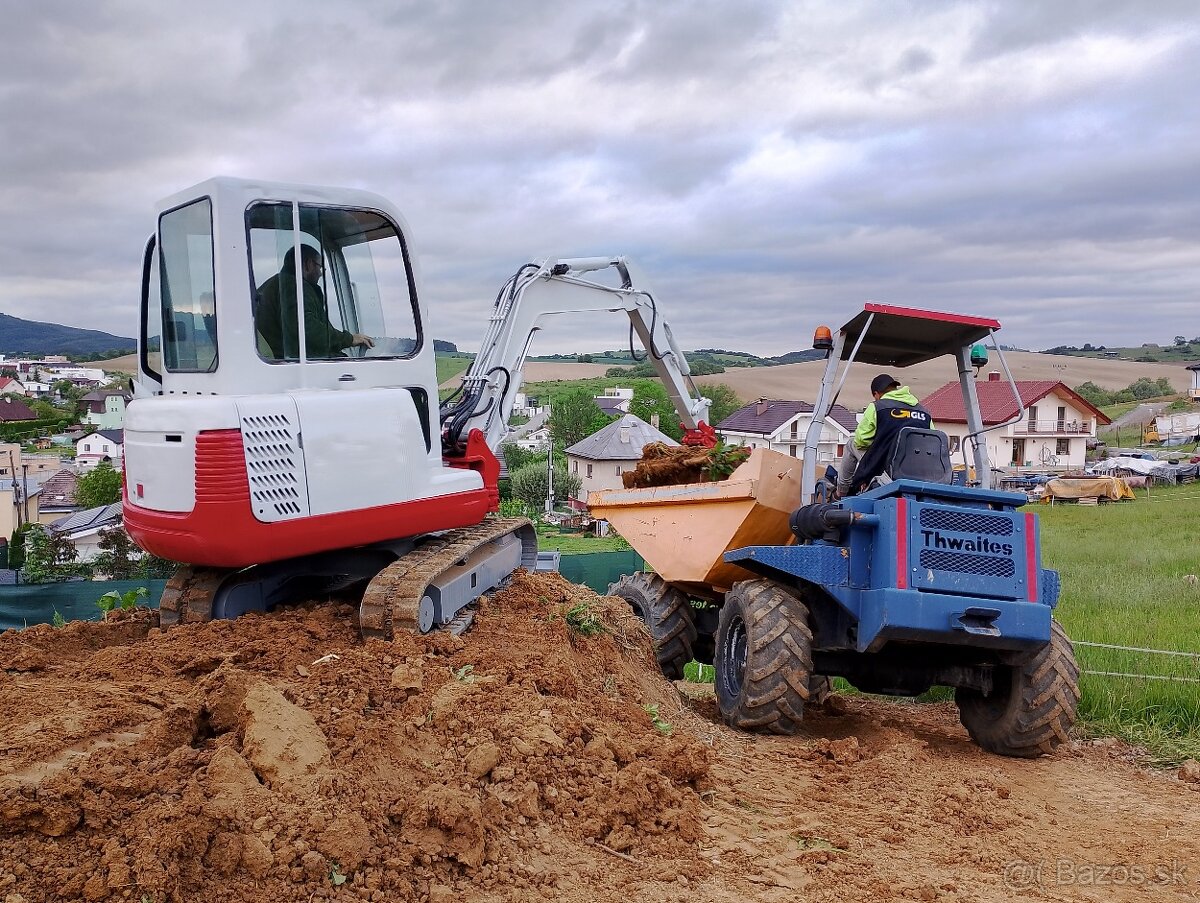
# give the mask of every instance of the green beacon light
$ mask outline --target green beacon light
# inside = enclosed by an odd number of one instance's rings
[[[971,347],[970,354],[970,362],[973,367],[978,370],[987,364],[989,359],[986,347],[981,344],[976,344]]]

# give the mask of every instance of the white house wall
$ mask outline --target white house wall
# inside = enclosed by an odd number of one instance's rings
[[[985,433],[984,437],[991,466],[999,468],[1052,468],[1057,470],[1082,469],[1085,465],[1087,439],[1096,436],[1096,423],[1091,412],[1085,412],[1052,392],[1036,404],[1037,420],[1034,429],[1030,429],[1028,410],[1020,421]],[[968,430],[965,423],[946,422],[935,418],[935,427],[945,432],[951,441],[952,458],[955,463],[962,463],[962,454],[959,447]],[[1024,440],[1024,453],[1020,461],[1013,460],[1014,440]],[[1064,429],[1059,431],[1058,409],[1064,407],[1062,422]]]
[[[580,478],[582,486],[573,498],[580,502],[586,502],[588,492],[624,488],[622,474],[635,468],[638,461],[596,461],[567,455],[569,473]],[[590,466],[592,475],[587,474]]]
[[[766,437],[759,433],[749,433],[723,429],[721,433],[728,444],[741,444],[751,448],[767,448],[798,458],[803,458],[804,446],[811,415],[801,414],[785,423],[771,435]],[[850,434],[838,425],[832,424],[828,419],[823,426],[817,454],[818,461],[832,463],[840,458],[840,450],[849,439]],[[793,435],[793,423],[796,427]]]

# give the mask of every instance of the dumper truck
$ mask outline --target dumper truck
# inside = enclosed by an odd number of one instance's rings
[[[641,554],[654,573],[627,575],[609,589],[635,607],[655,637],[661,666],[673,678],[693,659],[714,665],[717,705],[726,724],[747,730],[793,735],[827,678],[841,677],[864,693],[918,696],[936,685],[952,687],[962,723],[974,741],[993,753],[1028,758],[1050,752],[1067,739],[1078,709],[1078,668],[1069,637],[1051,616],[1061,594],[1058,572],[1042,566],[1038,515],[1021,510],[1027,497],[979,485],[991,473],[984,434],[1008,424],[984,425],[974,381],[993,350],[1018,402],[1014,423],[1024,416],[1017,388],[994,335],[1001,325],[993,319],[869,303],[836,332],[819,327],[813,345],[826,354],[826,366],[801,460],[760,448],[724,482],[597,492],[588,496],[591,513],[607,520]],[[951,460],[947,436],[939,430],[904,427],[886,465],[887,482],[846,498],[831,500],[829,477],[817,479],[817,449],[823,424],[856,362],[895,370],[947,357],[954,361],[967,427],[958,468]]]

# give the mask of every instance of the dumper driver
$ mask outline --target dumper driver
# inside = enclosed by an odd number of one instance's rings
[[[853,435],[847,444],[839,465],[835,499],[859,492],[876,482],[890,482],[886,468],[902,429],[908,427],[933,429],[930,415],[907,386],[903,386],[889,374],[880,374],[871,381],[872,402],[868,404]]]

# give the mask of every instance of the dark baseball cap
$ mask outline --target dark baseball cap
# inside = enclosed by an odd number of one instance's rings
[[[900,386],[899,382],[891,376],[887,374],[878,374],[872,381],[870,385],[871,392],[881,394],[885,393],[894,386]]]

